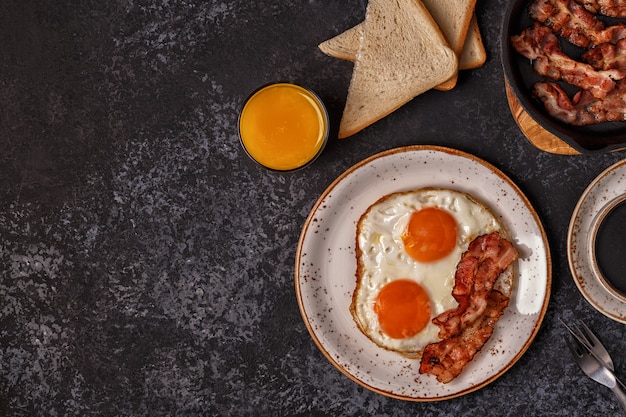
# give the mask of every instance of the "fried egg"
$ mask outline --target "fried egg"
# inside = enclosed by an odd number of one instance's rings
[[[419,358],[426,345],[439,341],[439,328],[431,322],[433,318],[445,311],[457,307],[452,291],[457,264],[471,241],[480,235],[496,231],[503,232],[503,228],[494,214],[484,205],[466,193],[442,188],[425,188],[418,190],[391,194],[374,203],[360,218],[357,227],[357,282],[350,309],[357,325],[364,334],[381,347],[398,352],[406,356]]]

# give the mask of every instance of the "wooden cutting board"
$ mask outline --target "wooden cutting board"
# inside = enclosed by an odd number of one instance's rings
[[[544,129],[529,116],[515,97],[508,83],[505,80],[505,86],[508,103],[512,114],[519,128],[533,145],[541,150],[551,153],[563,155],[576,155],[580,153],[558,137]]]

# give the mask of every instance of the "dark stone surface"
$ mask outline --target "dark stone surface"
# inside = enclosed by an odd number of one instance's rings
[[[560,319],[583,318],[613,350],[618,371],[626,375],[625,327],[596,312],[579,293],[569,274],[565,245],[568,221],[581,192],[598,173],[625,156],[623,152],[567,157],[539,152],[522,136],[508,111],[499,56],[499,33],[506,1],[480,1],[476,11],[489,57],[485,67],[461,73],[458,86],[450,92],[429,91],[353,138],[337,141],[336,133],[353,65],[324,56],[315,45],[360,21],[364,16],[366,1],[199,1],[153,0],[75,1],[7,0],[0,9],[0,416],[159,416],[182,415],[251,416],[365,415],[424,416],[484,415],[489,416],[618,416],[621,412],[610,391],[583,376],[564,349]],[[379,151],[410,144],[434,144],[458,148],[487,160],[512,178],[532,201],[546,228],[553,255],[552,301],[537,339],[516,365],[486,388],[458,399],[435,403],[412,403],[386,398],[363,389],[336,370],[315,346],[302,321],[294,292],[293,266],[300,229],[315,200],[338,175],[355,163]],[[237,115],[245,97],[258,86],[277,79],[301,83],[312,88],[325,100],[332,118],[332,140],[313,166],[287,176],[262,171],[246,159],[237,139]]]

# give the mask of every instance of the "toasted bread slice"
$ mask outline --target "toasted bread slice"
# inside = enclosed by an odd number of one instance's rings
[[[446,39],[459,58],[459,69],[467,69],[480,67],[486,60],[486,53],[474,11],[476,0],[423,0],[423,2],[442,31]],[[354,27],[324,42],[319,45],[320,50],[328,55],[343,59],[354,61],[363,31],[363,22]],[[457,75],[434,88],[445,91],[450,90],[456,85]]]
[[[430,12],[435,21],[438,23],[448,43],[460,58],[468,32],[470,23],[475,9],[476,0],[423,0],[424,4]],[[441,90],[448,90],[454,87],[457,82],[458,74],[437,88]]]
[[[338,35],[323,42],[318,45],[319,49],[327,55],[336,58],[351,61],[355,61],[363,29],[363,23],[360,23],[355,26],[343,32]],[[475,13],[471,21],[463,48],[459,60],[459,70],[473,69],[482,66],[486,61],[486,52]]]
[[[482,39],[476,15],[475,13],[471,20],[463,48],[462,52],[459,58],[459,68],[463,70],[478,68],[485,64],[487,56],[485,47]]]
[[[425,91],[429,90],[454,76],[458,70],[458,61],[457,56],[448,44],[438,25],[420,0],[370,0],[366,11],[365,24],[349,88],[346,102],[339,129],[339,138],[345,138],[354,134],[384,117]]]
[[[318,47],[324,54],[336,58],[355,62],[363,31],[364,22],[362,22],[329,39],[319,44]]]

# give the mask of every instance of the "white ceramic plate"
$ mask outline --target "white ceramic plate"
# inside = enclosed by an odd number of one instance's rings
[[[571,273],[579,290],[591,305],[606,316],[618,322],[626,323],[626,303],[604,286],[598,275],[594,271],[592,259],[592,246],[590,235],[593,229],[594,218],[606,207],[626,193],[626,160],[622,160],[603,171],[592,181],[583,193],[575,208],[569,225],[567,241],[568,260]]]
[[[481,159],[457,150],[431,146],[413,146],[391,150],[372,156],[349,169],[332,183],[316,202],[304,225],[297,249],[295,269],[295,288],[302,316],[314,341],[326,357],[344,374],[364,387],[384,395],[409,401],[432,401],[453,398],[481,388],[499,377],[519,359],[534,339],[547,308],[551,283],[551,260],[544,230],[534,209],[516,185],[501,172]],[[407,359],[396,353],[379,348],[358,330],[348,310],[355,285],[356,258],[355,254],[356,224],[362,213],[382,196],[394,192],[428,187],[451,188],[469,193],[486,204],[498,215],[509,230],[521,254],[517,267],[516,283],[509,306],[497,325],[493,335],[483,349],[455,380],[447,384],[438,383],[434,377],[418,374],[419,361]]]

